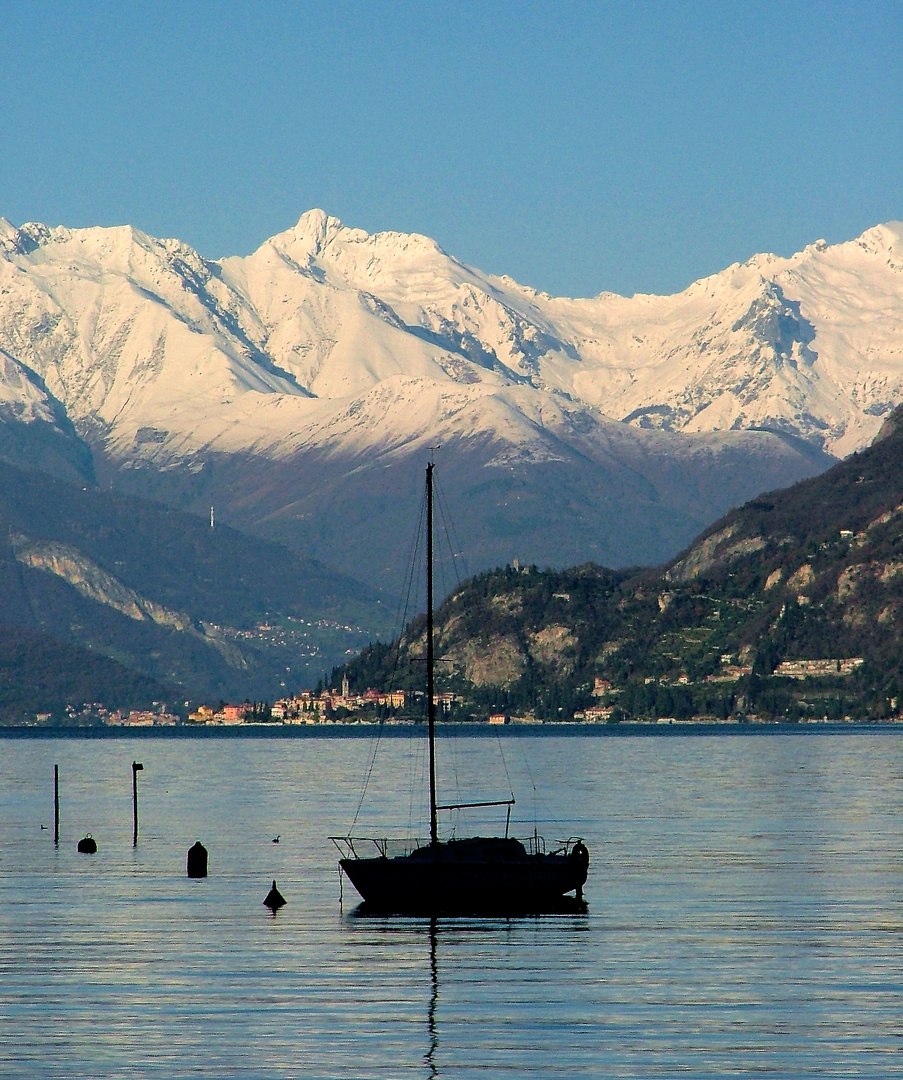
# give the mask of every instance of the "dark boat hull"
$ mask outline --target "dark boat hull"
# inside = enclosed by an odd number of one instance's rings
[[[410,856],[342,859],[340,865],[370,910],[397,913],[447,913],[492,912],[508,914],[572,909],[582,902],[582,887],[586,880],[588,861],[582,854],[543,854],[493,858],[456,850],[450,845],[439,844],[434,848],[421,849]]]

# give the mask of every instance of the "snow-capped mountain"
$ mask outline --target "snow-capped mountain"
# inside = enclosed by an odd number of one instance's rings
[[[592,558],[612,564],[664,559],[727,507],[763,489],[791,482],[866,444],[903,394],[903,225],[882,225],[843,245],[814,244],[788,259],[764,255],[696,283],[679,295],[556,299],[461,264],[424,236],[357,231],[316,210],[245,258],[208,261],[180,241],[154,239],[131,227],[71,229],[0,222],[0,419],[4,430],[43,432],[57,447],[86,443],[102,478],[197,510],[213,501],[228,521],[278,537],[368,577],[397,555],[391,543],[374,536],[374,521],[392,531],[426,447],[442,443],[445,470],[468,509],[477,566],[518,557],[555,564]]]

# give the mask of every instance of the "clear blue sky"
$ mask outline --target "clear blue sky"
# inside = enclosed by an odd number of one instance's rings
[[[903,218],[903,2],[885,2],[510,3],[374,2],[24,2],[0,0],[0,214],[19,224],[30,219],[72,226],[132,224],[157,236],[178,236],[209,257],[247,253],[315,206],[371,232],[388,229],[426,233],[463,261],[560,295],[673,291],[760,250],[788,254],[819,238],[842,241],[881,221]]]

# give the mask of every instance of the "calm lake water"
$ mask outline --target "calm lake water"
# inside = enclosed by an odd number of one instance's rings
[[[471,1077],[716,1078],[903,1078],[903,731],[826,734],[594,737],[587,735],[461,737],[443,749],[442,784],[467,796],[518,797],[512,833],[585,836],[592,855],[585,916],[439,920],[360,917],[348,882],[341,903],[337,855],[326,837],[350,827],[373,755],[373,738],[0,738],[0,1077],[466,1078]],[[423,743],[415,737],[381,739],[357,831],[404,831],[423,790]],[[184,855],[197,838],[210,850],[209,878],[186,878]],[[139,782],[140,836],[132,846],[131,761],[144,763]],[[53,764],[60,766],[61,841],[53,846]],[[274,877],[288,903],[275,917],[261,904]],[[75,843],[90,831],[99,845],[95,856],[78,855]]]

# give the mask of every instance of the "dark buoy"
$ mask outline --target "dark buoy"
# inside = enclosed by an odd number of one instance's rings
[[[92,854],[97,852],[97,844],[91,834],[87,834],[85,837],[78,841],[77,848],[78,852],[83,853]]]
[[[198,841],[188,850],[187,857],[187,875],[194,878],[207,877],[207,869],[208,853],[206,848]]]
[[[277,888],[275,879],[273,880],[272,887],[263,903],[266,906],[274,913],[280,908],[286,904],[286,901]]]

